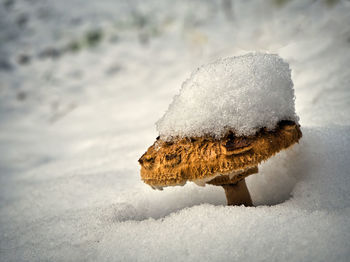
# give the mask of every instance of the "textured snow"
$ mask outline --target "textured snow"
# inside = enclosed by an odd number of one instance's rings
[[[175,96],[166,113],[157,123],[157,129],[162,139],[169,140],[173,137],[196,137],[208,135],[220,138],[229,130],[233,130],[238,136],[245,135],[253,135],[258,129],[265,127],[271,130],[276,127],[277,123],[282,120],[291,120],[297,122],[298,118],[295,113],[293,84],[289,65],[276,54],[250,53],[242,56],[233,57],[221,59],[215,62],[202,66],[192,73],[191,77],[184,82],[179,95]]]
[[[255,261],[327,261],[348,262],[350,255],[350,164],[349,160],[350,150],[350,69],[350,3],[346,1],[231,1],[202,1],[120,1],[54,0],[0,1],[0,261]],[[239,56],[254,51],[277,54],[289,63],[296,96],[295,107],[303,133],[300,143],[261,164],[259,174],[246,178],[256,208],[226,207],[223,189],[215,186],[199,187],[192,183],[155,192],[140,180],[138,159],[158,135],[153,123],[163,115],[183,81],[193,69],[223,57]],[[93,46],[87,46],[86,33],[101,30],[101,40]],[[67,44],[78,43],[78,50],[67,51]]]

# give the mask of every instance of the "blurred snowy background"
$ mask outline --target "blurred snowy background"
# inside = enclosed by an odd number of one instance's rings
[[[350,253],[350,163],[350,1],[333,0],[201,1],[151,1],[25,0],[0,0],[0,261],[274,261],[348,261]],[[140,181],[138,159],[157,136],[154,124],[163,114],[184,81],[195,68],[218,58],[243,54],[251,51],[275,52],[290,63],[296,96],[296,107],[304,135],[300,144],[280,154],[261,166],[259,175],[249,177],[247,182],[256,208],[226,207],[223,189],[214,186],[198,187],[190,183],[183,187],[166,188],[163,192],[155,191]]]

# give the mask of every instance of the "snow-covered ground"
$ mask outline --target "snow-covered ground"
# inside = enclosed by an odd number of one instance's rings
[[[0,261],[286,261],[348,261],[350,253],[350,162],[350,1],[228,1],[159,1],[13,0],[0,0]],[[190,183],[182,187],[167,188],[163,191],[154,191],[140,180],[138,159],[158,135],[154,123],[163,115],[182,83],[196,67],[223,57],[245,54],[250,51],[263,51],[278,54],[290,64],[296,97],[296,109],[304,135],[300,144],[272,158],[261,166],[259,174],[249,177],[247,182],[256,208],[226,207],[223,189],[212,186],[202,188]]]

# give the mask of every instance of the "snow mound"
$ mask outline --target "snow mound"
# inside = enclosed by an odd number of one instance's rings
[[[179,95],[175,96],[166,113],[156,124],[161,138],[165,140],[170,140],[175,137],[192,137],[209,135],[220,138],[229,130],[234,130],[237,135],[253,135],[261,126],[272,130],[280,120],[299,121],[295,113],[293,83],[291,79],[291,71],[288,64],[276,54],[250,53],[242,56],[225,58],[203,66],[197,69],[183,84]]]

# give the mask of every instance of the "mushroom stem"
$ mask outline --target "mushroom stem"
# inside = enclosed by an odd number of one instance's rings
[[[242,179],[242,180],[236,183],[237,184],[232,184],[222,185],[225,191],[228,206],[229,205],[238,205],[253,206],[251,198],[248,189],[246,185],[245,179]]]

